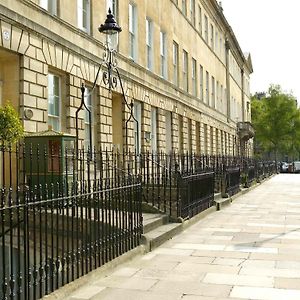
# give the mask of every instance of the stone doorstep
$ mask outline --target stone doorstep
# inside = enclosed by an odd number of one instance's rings
[[[147,252],[149,252],[156,248],[182,231],[182,223],[168,223],[170,224],[165,224],[147,233],[142,235],[142,242],[145,246]]]
[[[143,234],[145,234],[165,224],[169,223],[169,217],[166,215],[161,214],[157,214],[143,213]]]

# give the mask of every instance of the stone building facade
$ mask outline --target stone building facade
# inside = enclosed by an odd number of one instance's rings
[[[94,92],[85,100],[92,113],[92,120],[83,109],[79,115],[79,139],[83,145],[89,141],[89,123],[91,123],[93,146],[123,149],[125,142],[125,127],[128,126],[128,143],[131,148],[140,151],[150,150],[167,152],[172,151],[212,154],[236,154],[242,149],[251,155],[251,133],[249,77],[252,71],[250,54],[243,54],[232,30],[225,18],[221,6],[214,0],[66,0],[0,0],[0,101],[4,103],[9,100],[18,110],[26,132],[46,131],[50,126],[55,130],[75,134],[75,113],[81,102],[81,83],[91,89],[103,57],[104,49],[104,38],[98,31],[99,25],[104,22],[109,6],[122,29],[117,57],[119,69],[128,103],[133,102],[134,116],[140,122],[138,127],[129,118],[129,108],[124,104],[120,83],[111,93],[99,75]]]

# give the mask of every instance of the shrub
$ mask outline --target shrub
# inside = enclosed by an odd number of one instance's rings
[[[11,104],[7,103],[4,107],[0,107],[0,143],[3,145],[14,143],[20,138],[24,135],[24,130],[21,122],[19,118],[18,114]]]

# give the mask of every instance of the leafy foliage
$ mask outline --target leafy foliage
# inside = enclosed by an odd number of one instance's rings
[[[279,85],[271,85],[266,95],[258,99],[254,96],[252,99],[252,121],[256,134],[256,145],[259,145],[260,150],[264,152],[273,152],[276,158],[278,154],[284,155],[285,154],[298,154],[300,149],[300,114],[295,97],[292,95],[284,93]]]
[[[23,136],[24,132],[24,130],[20,120],[18,114],[14,108],[9,103],[4,106],[5,107],[0,107],[0,143],[3,144],[7,144],[16,142],[17,140]]]

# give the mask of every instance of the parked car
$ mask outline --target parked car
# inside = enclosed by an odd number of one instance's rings
[[[289,171],[289,164],[286,162],[281,162],[280,167],[280,172],[283,173],[288,173]]]
[[[300,161],[294,161],[293,163],[293,167],[294,173],[300,173]]]

